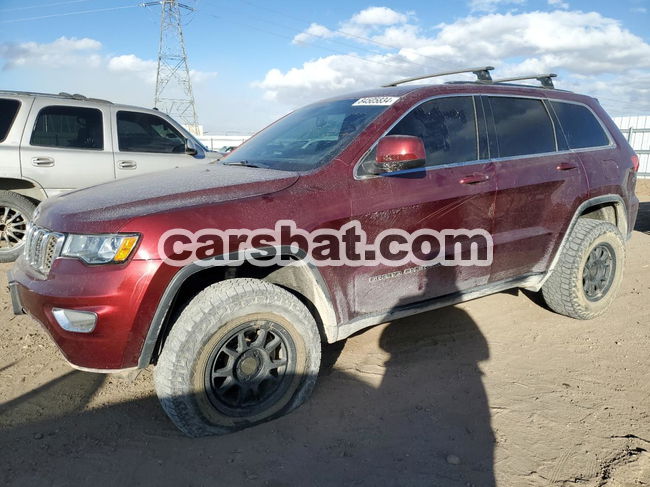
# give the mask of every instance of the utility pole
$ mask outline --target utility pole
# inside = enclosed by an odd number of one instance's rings
[[[140,4],[145,7],[160,5],[161,9],[160,35],[154,106],[179,121],[195,134],[199,134],[200,129],[195,105],[183,35],[181,9],[193,11],[193,7],[180,3],[176,0],[160,0]]]

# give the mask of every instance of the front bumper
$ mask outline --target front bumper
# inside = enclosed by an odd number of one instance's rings
[[[119,265],[88,266],[77,260],[61,258],[56,260],[47,279],[40,278],[21,257],[10,272],[8,278],[14,313],[19,314],[27,313],[45,328],[72,366],[88,370],[111,371],[128,369],[136,366],[144,339],[160,296],[157,286],[149,286],[160,267],[160,261],[136,260]],[[52,312],[53,308],[58,308],[96,313],[97,317],[96,327],[91,333],[77,333],[64,330],[57,322]]]

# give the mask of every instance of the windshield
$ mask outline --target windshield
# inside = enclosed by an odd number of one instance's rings
[[[337,154],[372,121],[388,107],[384,105],[359,104],[359,98],[354,98],[314,104],[295,111],[264,130],[223,159],[224,164],[242,163],[248,165],[284,170],[304,171],[313,169],[328,162]]]

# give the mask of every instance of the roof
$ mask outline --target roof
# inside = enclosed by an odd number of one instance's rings
[[[569,91],[533,85],[495,82],[469,81],[453,81],[445,83],[412,84],[386,87],[378,87],[344,94],[324,100],[320,100],[316,103],[346,99],[372,97],[395,97],[400,98],[410,94],[418,97],[424,94],[428,96],[447,95],[455,93],[476,94],[493,94],[503,92],[511,94],[519,94],[527,96],[544,96],[565,98],[561,95],[569,95],[582,96]]]

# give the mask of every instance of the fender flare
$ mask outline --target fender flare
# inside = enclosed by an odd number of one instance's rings
[[[9,191],[40,201],[44,201],[48,196],[43,187],[36,181],[22,177],[0,176],[0,190]]]
[[[581,203],[576,210],[557,250],[549,267],[544,275],[537,284],[525,288],[536,292],[539,291],[548,278],[559,261],[560,256],[568,240],[569,236],[581,215],[590,208],[607,203],[615,203],[616,216],[617,224],[625,238],[629,235],[627,216],[627,208],[623,199],[619,194],[607,194],[588,199]]]
[[[261,279],[286,288],[302,295],[312,303],[319,315],[323,333],[328,343],[336,342],[338,335],[338,328],[336,315],[328,287],[317,266],[298,255],[299,259],[289,265],[283,266]],[[195,262],[182,268],[176,273],[167,286],[159,302],[150,325],[138,359],[138,368],[146,368],[150,363],[166,319],[177,295],[182,286],[190,277],[198,272],[215,267],[221,267],[217,264],[211,265],[200,265]],[[220,256],[230,261],[234,259],[234,254]],[[276,247],[277,252],[283,252],[283,247]]]

